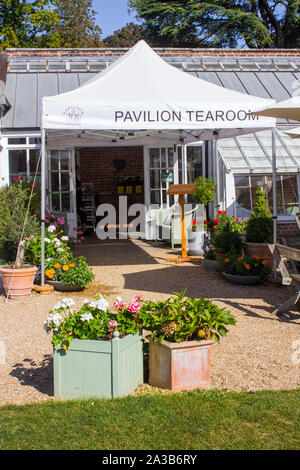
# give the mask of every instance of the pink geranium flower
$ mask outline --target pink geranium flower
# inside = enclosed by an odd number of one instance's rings
[[[129,303],[128,307],[128,311],[132,312],[133,313],[137,313],[141,308],[141,304],[138,302],[134,301],[130,303]]]

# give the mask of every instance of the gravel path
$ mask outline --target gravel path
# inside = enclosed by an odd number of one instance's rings
[[[83,299],[99,292],[107,295],[108,300],[112,301],[116,295],[121,295],[125,300],[129,300],[137,293],[142,293],[145,299],[166,299],[171,293],[189,287],[185,295],[210,298],[219,306],[228,308],[237,317],[237,325],[229,327],[229,334],[212,347],[211,374],[213,387],[220,389],[253,391],[263,389],[292,389],[300,387],[300,364],[292,362],[293,342],[300,339],[300,316],[297,310],[278,318],[271,313],[275,306],[281,304],[290,294],[288,287],[260,286],[236,286],[223,279],[217,274],[207,270],[201,264],[189,263],[178,265],[167,263],[166,258],[175,255],[166,244],[121,240],[101,242],[93,238],[86,240],[81,246],[76,248],[78,254],[85,255],[96,276],[95,282],[83,292],[70,295],[56,292],[46,295],[34,293],[26,300],[7,300],[1,295],[0,300],[0,404],[20,404],[53,400],[53,372],[51,336],[47,335],[43,329],[43,324],[49,310],[61,297],[71,296],[79,306]],[[144,390],[148,390],[149,386],[145,385]]]

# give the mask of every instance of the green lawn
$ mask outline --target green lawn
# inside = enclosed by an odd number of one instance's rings
[[[195,391],[164,395],[153,393],[110,400],[64,401],[20,406],[10,405],[0,407],[0,450],[45,450],[49,449],[62,450],[84,449],[89,450],[107,449],[132,450],[191,450],[214,449],[221,450],[234,449],[247,450],[300,449],[300,390],[292,391],[264,391],[252,393],[206,392]]]

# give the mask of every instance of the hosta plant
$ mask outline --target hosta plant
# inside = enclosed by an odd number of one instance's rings
[[[221,336],[224,337],[228,332],[226,325],[234,325],[236,321],[233,315],[228,311],[216,305],[209,299],[184,298],[185,290],[180,293],[174,293],[168,300],[154,302],[152,301],[143,301],[142,306],[137,315],[137,321],[139,326],[151,332],[151,340],[161,342],[165,340],[169,342],[178,342],[196,340],[215,339],[218,343]]]
[[[55,305],[49,312],[44,324],[44,329],[48,332],[52,332],[52,344],[55,346],[59,345],[63,349],[69,349],[70,344],[73,339],[94,340],[111,340],[116,332],[121,337],[131,334],[138,334],[139,328],[135,319],[137,311],[141,308],[140,301],[141,297],[137,295],[127,304],[120,298],[116,299],[111,309],[106,298],[100,294],[96,294],[92,299],[85,299],[80,307],[76,308],[73,298],[64,298]]]

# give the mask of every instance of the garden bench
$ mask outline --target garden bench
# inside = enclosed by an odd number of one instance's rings
[[[296,261],[300,262],[300,250],[289,246],[278,244],[270,244],[269,247],[274,259],[275,263],[275,268],[279,269],[282,277],[282,285],[291,285],[296,289],[296,293],[285,302],[272,312],[277,315],[280,315],[284,313],[300,302],[300,274],[297,272],[295,263],[292,266],[292,271],[294,272],[289,272],[285,264],[286,260]]]

